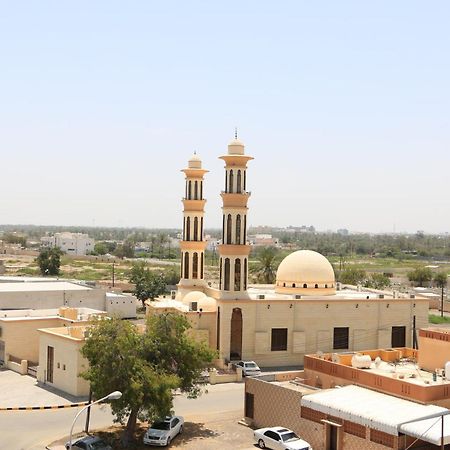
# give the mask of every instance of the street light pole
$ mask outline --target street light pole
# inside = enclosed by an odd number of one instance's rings
[[[120,398],[121,398],[122,394],[120,391],[114,391],[106,396],[87,405],[78,412],[75,417],[72,423],[69,436],[69,450],[72,450],[72,435],[74,426],[77,419],[83,411],[95,404],[97,404],[105,400],[116,400]]]

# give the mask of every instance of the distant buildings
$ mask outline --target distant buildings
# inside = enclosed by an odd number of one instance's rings
[[[270,234],[257,234],[253,235],[249,235],[248,238],[250,245],[254,246],[255,247],[271,247],[278,246],[279,242],[280,241],[276,238],[275,238]]]
[[[94,239],[90,238],[87,234],[79,233],[61,232],[63,233],[56,233],[52,236],[45,236],[41,238],[41,243],[42,247],[52,248],[56,247],[65,253],[72,255],[81,256],[85,255],[94,250]]]

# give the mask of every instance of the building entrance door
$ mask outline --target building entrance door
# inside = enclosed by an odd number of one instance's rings
[[[5,345],[4,341],[0,340],[0,366],[4,364],[5,358]]]
[[[240,308],[234,308],[232,314],[231,323],[230,346],[230,360],[242,360],[242,335],[243,327],[242,312]]]
[[[338,448],[338,427],[327,424],[328,430],[328,437],[329,435],[328,444],[328,450],[337,450]]]

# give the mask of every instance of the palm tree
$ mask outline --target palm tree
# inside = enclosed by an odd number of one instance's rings
[[[443,272],[438,272],[440,273],[435,274],[434,279],[436,286],[441,288],[441,317],[443,317],[444,305],[444,289],[447,285],[447,279],[448,281],[447,273]]]
[[[257,273],[258,277],[263,283],[268,284],[272,284],[275,282],[277,265],[276,262],[276,258],[278,254],[278,250],[274,247],[263,247],[258,253],[257,259],[258,259]]]

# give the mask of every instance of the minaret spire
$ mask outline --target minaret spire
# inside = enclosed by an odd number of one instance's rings
[[[239,139],[238,138],[238,129],[239,128],[235,127],[235,140]]]
[[[208,171],[202,168],[202,162],[194,150],[194,155],[190,158],[187,168],[182,170],[184,172],[186,181],[185,190],[185,196],[182,200],[184,208],[183,211],[183,228],[182,239],[180,243],[181,255],[181,276],[179,287],[189,289],[190,287],[199,286],[206,286],[204,279],[204,255],[206,244],[203,233],[204,208],[206,201],[203,196],[203,190],[204,176]]]
[[[220,288],[223,299],[247,298],[248,268],[248,258],[250,251],[250,246],[247,242],[247,204],[250,194],[246,189],[246,181],[247,163],[254,158],[244,154],[244,145],[237,140],[237,127],[235,133],[235,140],[228,145],[228,153],[220,157],[225,163],[225,189],[221,194],[223,202],[223,220],[222,243],[219,247],[220,261]]]

